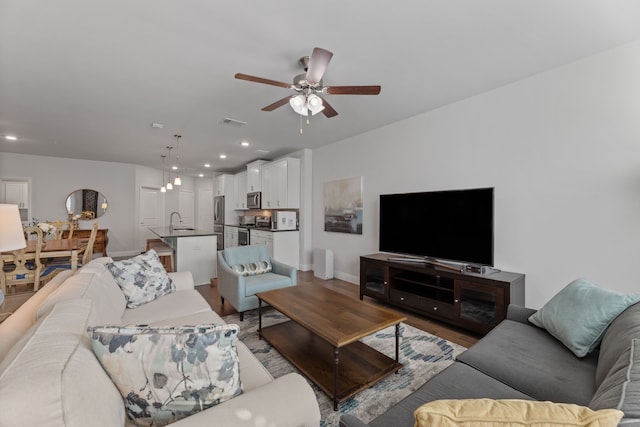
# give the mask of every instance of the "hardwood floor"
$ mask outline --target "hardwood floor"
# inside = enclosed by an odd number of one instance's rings
[[[381,306],[391,310],[396,311],[407,317],[406,323],[410,325],[447,340],[466,347],[469,347],[477,342],[481,336],[474,333],[457,328],[450,325],[420,316],[408,311],[403,310],[384,304],[380,303],[374,299],[365,296],[364,301],[367,303]],[[355,300],[359,300],[359,289],[357,285],[337,279],[324,280],[316,278],[311,271],[306,272],[298,271],[298,285],[323,286],[341,293],[350,297]],[[205,285],[197,286],[196,288],[208,302],[214,311],[221,316],[225,316],[237,312],[228,303],[223,306],[220,299],[216,284],[216,280],[213,278],[210,286]]]

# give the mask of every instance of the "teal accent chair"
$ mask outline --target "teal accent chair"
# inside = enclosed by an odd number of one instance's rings
[[[270,257],[267,246],[263,245],[249,245],[228,248],[217,252],[217,285],[223,306],[227,300],[240,314],[240,320],[244,320],[244,311],[258,308],[259,302],[256,293],[293,286],[297,284],[296,268],[275,260]],[[252,275],[243,275],[233,270],[232,266],[242,264],[257,263],[262,261],[270,261],[272,268],[272,272]]]

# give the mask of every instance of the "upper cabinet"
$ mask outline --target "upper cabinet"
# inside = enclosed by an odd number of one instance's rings
[[[262,166],[267,162],[263,160],[257,160],[248,164],[247,165],[246,192],[247,193],[254,192],[258,192],[262,191]]]
[[[215,191],[215,196],[229,196],[235,193],[234,176],[229,174],[223,174],[215,177],[216,182]]]
[[[284,158],[273,162],[262,165],[262,209],[299,209],[300,205],[300,160],[295,158]]]
[[[18,205],[19,208],[25,209],[29,208],[28,186],[28,182],[18,181],[2,181],[3,197],[3,203],[8,204],[13,204]]]
[[[234,202],[235,209],[247,209],[247,181],[248,173],[246,170],[235,175],[235,204]]]

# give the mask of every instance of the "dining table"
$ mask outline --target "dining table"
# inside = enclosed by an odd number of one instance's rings
[[[64,239],[44,240],[40,253],[40,258],[70,258],[70,262],[71,270],[77,270],[79,257],[87,247],[88,243],[88,239],[84,238],[73,238],[69,239]],[[26,240],[25,256],[26,260],[35,258],[37,240]],[[3,261],[9,261],[13,260],[13,255],[9,252],[4,252],[2,256]]]

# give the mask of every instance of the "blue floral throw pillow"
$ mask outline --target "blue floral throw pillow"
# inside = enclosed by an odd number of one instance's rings
[[[160,328],[144,326],[115,326],[91,327],[87,329],[92,342],[93,350],[103,367],[122,395],[128,417],[139,426],[164,426],[171,423],[230,399],[242,393],[236,344],[239,327],[235,324],[224,325],[207,325]]]
[[[154,300],[163,295],[175,292],[175,285],[167,273],[156,252],[152,249],[147,252],[127,260],[117,261],[109,263],[106,266],[123,292],[126,298],[128,308],[134,308]]]

